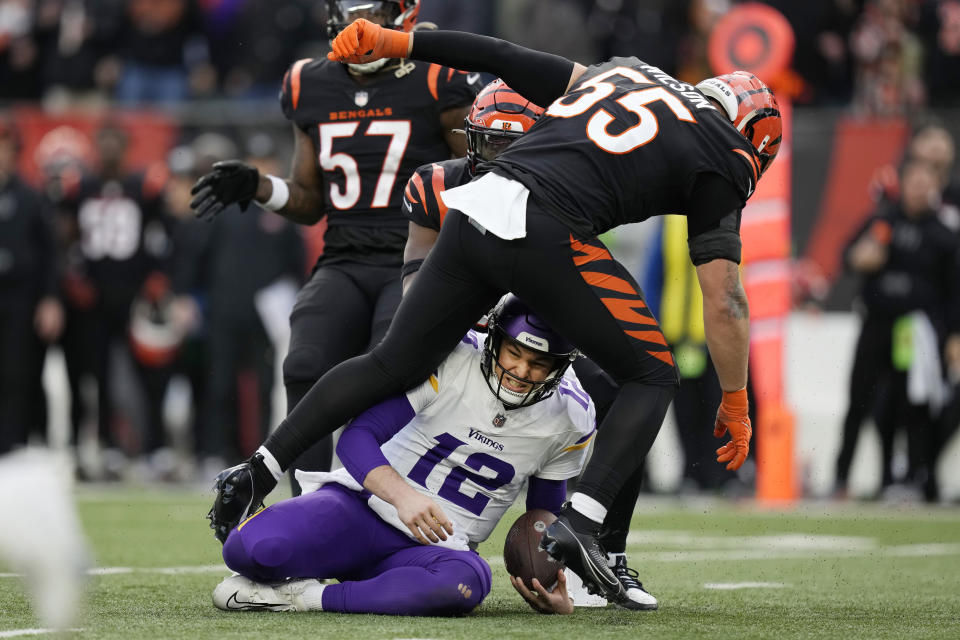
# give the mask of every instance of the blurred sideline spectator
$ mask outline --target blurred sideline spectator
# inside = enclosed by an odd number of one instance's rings
[[[133,105],[148,103],[177,103],[189,98],[191,81],[202,87],[210,83],[209,54],[200,21],[200,15],[196,0],[125,0],[120,28],[117,35],[115,55],[100,64],[108,66],[101,72],[116,81],[116,98],[122,105]]]
[[[42,96],[47,107],[54,109],[88,106],[100,109],[107,104],[108,94],[101,71],[101,62],[108,54],[119,29],[120,5],[114,0],[37,0],[35,7],[35,37],[38,50],[37,77],[42,79]]]
[[[708,43],[715,23],[731,8],[728,0],[691,0],[688,5],[687,16],[687,28],[680,40],[676,55],[676,78],[694,85],[702,79],[711,76],[714,72],[709,63],[708,56]]]
[[[897,482],[903,481],[918,491],[922,489],[928,501],[938,498],[932,464],[935,444],[934,421],[946,399],[940,364],[940,349],[949,334],[954,342],[960,329],[960,237],[946,229],[936,216],[940,183],[938,175],[925,163],[910,160],[901,171],[901,190],[896,204],[881,203],[880,208],[856,234],[845,252],[845,264],[863,277],[861,295],[865,313],[851,377],[849,407],[844,421],[842,445],[837,459],[836,496],[845,497],[850,467],[861,425],[877,402],[875,414],[882,445],[881,493]],[[895,431],[900,424],[908,430],[909,468],[906,478],[894,478],[892,466]]]
[[[556,53],[585,64],[592,64],[600,59],[595,44],[601,37],[585,38],[586,10],[582,3],[575,0],[512,0],[497,3],[495,31],[494,35],[525,46],[552,53]]]
[[[52,226],[39,194],[23,182],[16,173],[18,146],[16,134],[7,122],[0,124],[0,455],[26,443],[30,431],[47,417],[36,412],[42,392],[41,378],[46,344],[56,340],[63,329],[64,315],[58,296],[56,246]]]
[[[234,98],[274,101],[279,90],[279,81],[293,60],[320,54],[310,50],[314,42],[323,39],[325,21],[319,9],[324,3],[307,0],[278,0],[271,2],[256,0],[209,0],[202,4],[204,15],[203,19],[209,43],[211,61],[219,79],[222,95]]]
[[[870,0],[866,5],[850,37],[850,45],[854,60],[854,107],[861,112],[872,115],[897,115],[904,114],[925,104],[926,98],[922,73],[923,51],[920,40],[909,23],[912,5],[903,0]]]
[[[925,45],[926,64],[925,69],[929,89],[930,103],[937,106],[960,106],[960,74],[956,73],[960,65],[960,0],[928,0],[921,3],[919,29]]]
[[[99,168],[85,176],[60,205],[73,233],[67,251],[73,254],[68,292],[79,312],[73,338],[79,349],[92,349],[79,358],[90,357],[97,393],[98,441],[104,455],[103,463],[87,464],[81,459],[81,474],[118,479],[126,467],[126,453],[153,453],[162,446],[165,438],[161,415],[162,395],[168,373],[166,366],[157,368],[131,356],[129,335],[132,304],[140,297],[153,301],[162,296],[167,285],[162,272],[170,251],[168,230],[169,220],[163,215],[160,198],[166,177],[165,166],[154,166],[143,172],[126,173],[122,168],[128,140],[126,132],[108,123],[96,134]],[[145,391],[145,415],[139,415],[133,397]],[[128,367],[132,375],[121,374]],[[82,387],[77,390],[83,398]]]

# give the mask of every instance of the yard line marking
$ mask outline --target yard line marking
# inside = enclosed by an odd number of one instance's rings
[[[686,551],[692,547],[696,549],[742,549],[740,548],[796,551],[800,550],[813,551],[827,550],[845,551],[871,550],[880,547],[875,538],[855,536],[834,536],[798,533],[791,533],[760,536],[704,536],[690,531],[678,530],[639,530],[630,532],[627,539],[628,544],[632,545],[676,547]]]
[[[782,588],[790,586],[790,584],[774,582],[739,582],[737,583],[706,583],[702,586],[706,589],[723,590],[734,590],[752,588]]]
[[[142,568],[132,567],[102,567],[90,569],[87,573],[90,575],[106,576],[111,575],[123,575],[135,573],[156,573],[170,575],[185,574],[208,573],[229,573],[229,569],[224,565],[201,565],[197,566],[155,567],[146,567]],[[0,573],[0,578],[14,578],[21,577],[21,574],[15,573]]]
[[[24,636],[47,634],[61,632],[61,630],[55,629],[49,629],[40,628],[36,629],[23,629],[4,631],[0,631],[0,638],[8,638]],[[79,632],[84,629],[72,629],[62,630],[65,632]]]
[[[960,555],[960,543],[945,543],[941,544],[928,544],[885,546],[879,546],[868,549],[854,550],[815,550],[757,549],[739,550],[735,549],[717,550],[642,552],[629,551],[628,555],[631,561],[654,562],[687,562],[691,563],[712,561],[749,560],[810,560],[832,558],[851,558],[880,556],[885,557],[925,557]]]

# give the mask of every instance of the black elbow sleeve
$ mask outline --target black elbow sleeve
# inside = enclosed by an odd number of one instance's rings
[[[537,105],[545,107],[565,93],[575,64],[563,57],[526,48],[500,39],[463,32],[449,31],[420,31],[415,34],[411,58],[431,62],[467,71],[481,71],[493,74],[505,81],[510,87]]]

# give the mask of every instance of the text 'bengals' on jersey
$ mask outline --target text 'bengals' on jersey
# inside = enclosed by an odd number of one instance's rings
[[[588,68],[565,95],[554,101],[531,129],[494,160],[480,165],[479,170],[495,172],[523,183],[537,199],[581,238],[590,238],[622,224],[641,221],[655,215],[686,214],[688,219],[708,214],[686,209],[697,176],[708,173],[717,174],[730,184],[742,207],[755,188],[760,171],[752,145],[710,101],[695,88],[634,57],[618,58]]]
[[[345,65],[324,59],[298,61],[285,73],[280,98],[284,115],[312,139],[317,152],[318,170],[322,172],[328,227],[325,237],[325,261],[340,258],[385,264],[400,263],[408,223],[400,211],[403,188],[417,166],[450,158],[440,120],[442,111],[471,104],[482,85],[479,74],[461,72],[434,64],[406,61],[397,67],[357,79],[350,75]]]

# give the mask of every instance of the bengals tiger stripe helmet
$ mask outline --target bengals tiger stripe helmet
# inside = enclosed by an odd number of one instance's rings
[[[751,143],[759,160],[761,174],[765,171],[778,153],[782,135],[782,122],[778,104],[770,88],[752,73],[745,71],[737,71],[701,81],[695,88],[708,97],[715,99],[722,107],[730,120],[741,134]]]
[[[467,138],[467,154],[469,171],[473,173],[480,162],[492,160],[505,150],[514,140],[528,131],[545,110],[532,103],[511,88],[500,79],[496,79],[481,90],[477,96],[465,120],[465,130]]]

